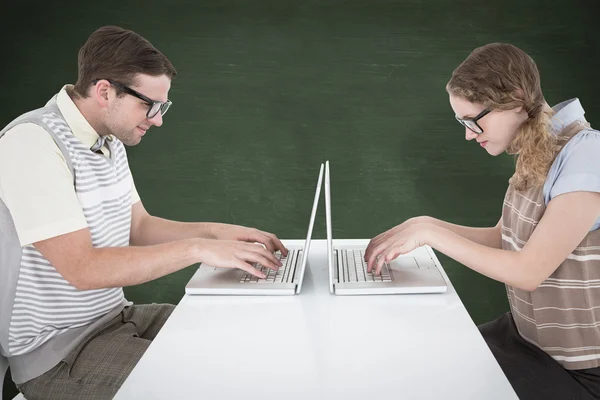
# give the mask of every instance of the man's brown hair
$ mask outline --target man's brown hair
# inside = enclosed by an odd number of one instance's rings
[[[135,32],[115,26],[106,26],[100,28],[91,34],[78,53],[78,79],[74,88],[75,95],[83,98],[88,97],[88,90],[95,79],[111,79],[128,86],[134,84],[134,76],[139,73],[154,76],[165,75],[171,79],[175,77],[177,73],[170,61],[148,41]]]

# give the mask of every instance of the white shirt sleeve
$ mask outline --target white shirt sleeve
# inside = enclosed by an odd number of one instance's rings
[[[26,123],[12,127],[0,140],[0,197],[10,211],[20,242],[22,246],[82,229],[88,226],[76,194],[71,173],[62,153],[49,133],[34,123]]]
[[[140,201],[141,201],[141,199],[137,191],[133,177],[130,170],[130,175],[132,179],[132,203],[131,201],[132,206],[136,203]]]

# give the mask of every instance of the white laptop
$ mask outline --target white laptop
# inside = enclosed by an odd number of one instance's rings
[[[447,284],[440,270],[440,264],[432,249],[428,245],[416,249],[410,253],[400,256],[391,262],[383,265],[380,276],[374,275],[374,268],[371,273],[367,273],[367,264],[364,260],[364,252],[370,240],[337,240],[333,244],[332,233],[331,204],[331,191],[329,161],[327,160],[325,170],[325,194],[326,216],[327,246],[330,292],[339,295],[394,294],[419,293],[441,293],[447,291]]]
[[[187,284],[185,290],[187,294],[193,295],[197,294],[226,295],[292,295],[300,293],[307,262],[311,239],[323,178],[324,167],[322,163],[321,165],[309,223],[307,237],[303,247],[287,247],[289,251],[286,258],[278,251],[274,254],[283,264],[276,272],[257,263],[255,267],[268,275],[262,280],[242,270],[234,269],[218,268],[202,264]]]

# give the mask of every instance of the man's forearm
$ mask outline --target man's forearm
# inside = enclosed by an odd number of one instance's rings
[[[198,262],[198,252],[201,246],[201,239],[189,239],[157,245],[137,247],[136,246],[99,248],[94,249],[85,260],[80,260],[79,264],[81,269],[73,274],[76,278],[71,283],[81,290],[90,290],[104,288],[129,286],[139,284],[153,280],[179,270],[197,262]]]
[[[134,235],[131,236],[131,244],[137,246],[147,246],[160,244],[193,238],[203,238],[212,239],[214,236],[211,229],[216,224],[203,222],[181,222],[169,220],[149,215],[143,219]]]

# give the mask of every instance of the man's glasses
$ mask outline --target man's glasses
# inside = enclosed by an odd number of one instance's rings
[[[169,99],[165,102],[153,100],[142,94],[118,82],[114,81],[110,79],[105,79],[112,85],[116,87],[122,91],[128,94],[138,98],[145,102],[149,107],[146,115],[150,120],[154,117],[160,112],[163,117],[169,108],[173,104]],[[91,82],[95,85],[100,79],[96,79]]]
[[[457,115],[455,117],[458,122],[472,131],[477,134],[479,134],[483,133],[483,129],[478,125],[477,121],[482,118],[486,115],[492,111],[489,109],[485,109],[475,117],[473,118],[460,119]]]

